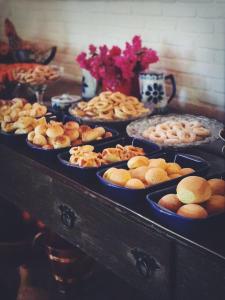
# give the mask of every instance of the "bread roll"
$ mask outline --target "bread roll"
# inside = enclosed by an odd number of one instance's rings
[[[210,198],[212,193],[211,188],[207,180],[201,177],[195,176],[190,176],[183,179],[178,183],[177,188],[177,195],[180,201],[187,204],[190,203],[202,203],[206,201]]]
[[[146,166],[142,166],[140,167],[139,167],[135,169],[130,169],[130,173],[132,178],[135,178],[141,180],[143,183],[146,182],[145,177],[146,172],[148,171],[148,167]]]
[[[147,157],[143,156],[134,156],[136,157],[132,157],[127,163],[127,165],[129,169],[133,169],[143,166],[148,166],[149,164],[149,159]]]
[[[43,146],[47,144],[47,138],[46,140],[45,136],[39,134],[35,134],[34,138],[33,139],[33,144],[40,146]]]
[[[155,158],[157,159],[150,159],[149,164],[149,168],[160,168],[166,170],[167,166],[167,164],[165,160],[166,159],[159,158]]]
[[[46,135],[51,138],[55,138],[59,136],[63,135],[64,131],[62,127],[60,125],[54,124],[55,125],[50,125],[48,129],[46,131]]]
[[[206,210],[201,206],[197,204],[187,204],[182,206],[178,209],[177,214],[187,218],[200,219],[202,219],[207,218],[208,214]]]
[[[224,180],[215,178],[216,179],[212,179],[208,180],[208,182],[212,190],[212,194],[215,195],[213,194],[221,195],[225,196],[225,182]]]
[[[110,178],[110,174],[115,170],[117,169],[115,167],[111,167],[113,168],[110,168],[104,172],[103,177],[104,179],[108,180]]]
[[[36,135],[37,134],[45,135],[47,129],[47,125],[43,124],[39,124],[41,125],[37,125],[34,130]]]
[[[76,129],[65,129],[64,134],[65,135],[67,135],[69,137],[71,142],[78,139],[79,137],[79,131]]]
[[[96,140],[100,137],[102,137],[105,133],[105,129],[102,127],[95,127],[97,128],[87,130],[87,131],[82,132],[81,137],[82,141],[84,142],[88,142]]]
[[[146,180],[148,184],[152,185],[156,184],[169,180],[169,178],[165,170],[160,168],[152,168],[148,170],[145,175],[145,180]]]
[[[179,172],[182,176],[190,174],[194,172],[195,172],[195,170],[191,168],[182,168]]]
[[[35,135],[35,133],[36,132],[33,131],[29,132],[27,137],[28,141],[32,142]]]
[[[210,215],[213,214],[221,213],[225,211],[225,197],[220,195],[212,195],[209,199],[205,204],[205,208]]]
[[[64,129],[67,130],[78,129],[79,128],[79,124],[77,122],[73,121],[69,121],[68,123],[67,121],[64,125]]]
[[[107,177],[109,181],[117,185],[121,186],[125,186],[125,185],[130,178],[131,180],[131,176],[128,170],[122,169],[116,169],[109,173]]]
[[[168,194],[164,196],[159,200],[158,204],[163,207],[171,211],[175,212],[183,205],[178,198],[176,194]]]
[[[52,141],[52,142],[54,149],[58,149],[68,147],[70,146],[70,140],[68,136],[64,135],[62,135],[55,137]]]
[[[133,189],[141,189],[145,188],[145,187],[144,183],[140,180],[135,178],[130,178],[132,179],[129,179],[126,183],[125,187]]]
[[[179,174],[179,173],[181,169],[180,165],[176,163],[167,163],[166,167],[166,171],[168,175],[175,174]]]

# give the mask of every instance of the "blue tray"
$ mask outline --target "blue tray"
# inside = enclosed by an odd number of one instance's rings
[[[150,192],[174,185],[179,181],[186,176],[182,176],[178,178],[172,179],[168,181],[143,189],[131,189],[113,184],[103,178],[103,173],[109,168],[107,167],[97,172],[97,176],[100,182],[105,193],[111,198],[117,199],[119,203],[128,204],[136,203],[142,199],[145,199],[146,195]],[[209,164],[205,160],[200,157],[182,153],[178,153],[174,151],[165,152],[164,150],[153,155],[147,155],[147,157],[152,158],[164,158],[168,162],[176,162],[184,168],[189,167],[194,169],[196,171],[191,175],[198,175],[205,174],[209,167]],[[127,164],[125,163],[120,163],[115,167],[120,168],[128,169]]]
[[[144,150],[146,154],[152,154],[157,152],[160,150],[159,146],[155,145],[155,144],[143,141],[128,137],[123,137],[125,138],[116,139],[112,141],[108,142],[101,143],[95,146],[94,149],[95,152],[102,152],[105,148],[114,147],[118,144],[120,144],[124,146],[127,145],[132,145],[138,147],[142,147]],[[83,178],[87,178],[96,177],[96,172],[106,167],[106,165],[104,165],[100,167],[86,167],[84,168],[70,163],[69,160],[70,157],[69,150],[63,152],[58,154],[57,156],[60,162],[70,170],[72,175],[78,176]],[[111,167],[122,163],[120,162],[115,162],[117,163],[108,164],[107,167]]]
[[[168,210],[157,204],[160,198],[167,194],[176,194],[176,184],[175,186],[169,187],[162,190],[149,193],[146,197],[147,202],[150,208],[152,217],[158,222],[162,225],[167,227],[172,230],[180,234],[184,234],[194,236],[202,235],[204,233],[208,233],[213,231],[216,227],[221,226],[225,223],[225,213],[218,214],[210,216],[205,219],[196,219],[186,218]],[[206,177],[206,179],[215,178],[221,178],[225,179],[225,173],[214,176]]]
[[[27,134],[22,134],[8,133],[1,130],[0,131],[0,140],[1,140],[6,143],[10,145],[13,145],[24,144],[26,140]]]

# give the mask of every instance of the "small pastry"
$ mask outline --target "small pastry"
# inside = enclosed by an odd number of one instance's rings
[[[43,124],[39,124],[41,125],[37,125],[34,130],[36,135],[37,134],[45,135],[47,129],[47,125]]]
[[[221,213],[225,211],[225,197],[220,195],[213,195],[208,199],[210,200],[206,201],[204,206],[208,213],[209,215],[214,214]]]
[[[104,135],[105,133],[105,129],[102,127],[97,127],[93,129],[90,129],[86,131],[81,134],[81,138],[83,142],[89,142],[95,140],[100,137]]]
[[[33,139],[35,135],[35,133],[36,132],[32,131],[30,133],[29,131],[27,138],[29,142],[33,142]]]
[[[195,172],[195,170],[191,168],[182,168],[182,170],[181,168],[179,172],[182,176],[190,174],[194,172]]]
[[[59,136],[63,135],[64,131],[62,127],[60,125],[54,124],[55,125],[50,125],[48,129],[46,131],[46,135],[51,138],[55,138]]]
[[[145,186],[141,180],[134,178],[130,178],[132,179],[129,179],[126,183],[125,187],[132,189],[141,189],[145,188]]]
[[[212,191],[210,185],[207,181],[207,180],[201,177],[195,176],[190,176],[183,179],[178,183],[177,188],[177,195],[179,199],[182,203],[202,203],[206,201],[211,197]]]
[[[130,173],[132,178],[135,178],[141,180],[142,182],[146,182],[145,177],[146,172],[149,170],[147,166],[143,166],[139,167],[135,169],[130,169]]]
[[[47,138],[46,140],[45,136],[39,134],[35,134],[33,138],[33,144],[40,146],[43,146],[47,144]]]
[[[117,185],[121,186],[125,186],[125,185],[130,178],[131,180],[131,176],[128,170],[122,169],[116,169],[112,171],[111,171],[109,175],[107,177],[109,181]]]
[[[73,121],[68,121],[70,122],[66,122],[64,125],[64,129],[67,130],[79,129],[79,124],[77,122]]]
[[[182,206],[178,209],[177,214],[187,218],[200,219],[202,219],[207,218],[208,214],[206,210],[201,206],[197,204],[187,204]]]
[[[166,167],[166,171],[168,175],[175,174],[173,173],[178,174],[179,174],[179,173],[181,169],[180,165],[176,163],[167,163]]]
[[[148,184],[152,185],[156,184],[169,180],[169,178],[165,170],[160,168],[152,168],[148,170],[145,175],[145,180],[146,180]]]
[[[158,204],[163,207],[173,212],[177,212],[178,209],[183,205],[178,198],[176,194],[168,194],[164,196],[159,200]]]
[[[150,159],[149,163],[148,167],[149,165],[149,168],[160,168],[166,170],[167,166],[167,164],[165,160],[166,159],[159,158],[155,158],[157,159]]]
[[[64,134],[65,135],[67,135],[69,137],[71,142],[78,139],[79,137],[79,131],[76,129],[65,129]]]
[[[127,165],[129,169],[133,169],[143,166],[148,166],[149,164],[149,159],[147,157],[143,156],[134,156],[136,157],[132,157],[127,163]]]
[[[212,191],[213,196],[214,194],[221,195],[225,195],[225,180],[221,179],[213,178],[215,179],[212,179],[208,180],[208,182],[212,190]]]
[[[70,140],[68,136],[64,135],[60,135],[60,136],[55,137],[52,142],[54,149],[65,148],[70,146]]]

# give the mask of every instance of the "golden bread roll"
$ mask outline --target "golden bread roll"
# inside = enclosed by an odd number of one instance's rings
[[[43,124],[39,124],[41,125],[37,125],[34,130],[35,134],[38,134],[45,135],[47,130],[47,125]]]
[[[39,134],[35,134],[33,138],[33,144],[40,146],[43,146],[47,144],[47,138],[46,140],[45,136]]]
[[[23,110],[30,110],[32,108],[32,104],[31,103],[27,103],[23,106]]]
[[[14,133],[17,134],[27,134],[34,129],[32,128],[34,127],[30,126],[25,128],[20,128],[16,129]]]
[[[27,138],[29,142],[32,142],[35,135],[35,133],[36,132],[33,131],[29,132]]]
[[[32,117],[24,116],[25,117],[20,117],[14,124],[14,128],[18,128],[22,129],[28,127],[33,124],[33,119]]]
[[[214,214],[221,213],[225,211],[225,197],[221,195],[212,195],[209,199],[209,200],[205,202],[204,206],[208,213],[209,215]]]
[[[180,165],[176,163],[167,163],[166,167],[166,171],[168,175],[175,174],[179,174],[179,173],[181,169]]]
[[[97,139],[101,137],[105,134],[105,129],[102,127],[95,127],[97,128],[87,130],[83,132],[82,131],[81,138],[83,142],[89,142]]]
[[[110,168],[104,172],[103,177],[104,179],[108,180],[109,179],[112,172],[115,172],[113,171],[117,169],[115,167],[111,167],[113,168]]]
[[[198,203],[202,203],[206,201],[211,197],[212,191],[210,186],[206,179],[196,176],[190,176],[183,179],[178,183],[177,188],[177,195],[180,201],[187,204],[189,203],[193,203],[197,204]]]
[[[65,148],[70,146],[70,140],[68,136],[64,135],[62,135],[55,137],[52,141],[52,142],[54,149],[56,149]]]
[[[143,166],[148,166],[149,162],[149,159],[147,157],[143,156],[134,156],[136,157],[132,157],[127,163],[127,165],[129,169],[133,169]]]
[[[179,172],[182,176],[190,174],[194,172],[195,172],[195,170],[191,168],[182,168]]]
[[[171,179],[173,179],[181,177],[182,175],[178,173],[172,173],[174,174],[170,174],[169,177]]]
[[[151,168],[146,172],[145,177],[145,179],[148,184],[152,185],[156,184],[169,180],[169,178],[165,170],[160,168]]]
[[[76,129],[65,129],[64,134],[65,135],[67,135],[69,137],[71,142],[78,139],[79,137],[79,131]]]
[[[69,121],[68,123],[67,121],[64,125],[64,129],[66,130],[79,129],[79,124],[77,122],[73,121]]]
[[[197,204],[187,204],[182,206],[178,209],[177,214],[187,218],[200,219],[202,219],[207,218],[208,214],[206,210],[201,206]]]
[[[131,176],[128,170],[122,169],[116,169],[112,171],[107,176],[108,180],[113,183],[120,186],[125,186],[125,185],[130,178],[131,180]]]
[[[178,198],[176,194],[168,194],[164,196],[159,200],[158,204],[163,207],[171,211],[175,212],[183,205],[181,201]]]
[[[47,125],[47,122],[45,117],[43,117],[36,120],[36,126],[41,125]]]
[[[145,187],[145,186],[141,180],[134,178],[130,178],[132,179],[129,179],[126,183],[125,187],[132,189],[144,189]]]
[[[221,179],[213,178],[215,179],[212,179],[208,180],[208,182],[212,190],[212,194],[223,195],[225,196],[225,180]]]
[[[14,127],[14,123],[9,123],[2,121],[1,124],[1,130],[10,133],[8,132],[13,132],[15,128]]]
[[[130,169],[130,173],[132,178],[135,178],[140,180],[144,183],[146,182],[145,177],[146,172],[148,171],[148,167],[146,166],[142,166],[140,167],[139,167],[135,169]]]
[[[166,170],[167,166],[167,164],[165,160],[166,159],[159,158],[155,158],[157,159],[150,159],[149,164],[149,168],[160,168]]]
[[[57,124],[52,124],[54,125],[50,125],[48,129],[46,131],[46,135],[51,138],[55,138],[64,134],[64,131],[62,127],[61,126]]]

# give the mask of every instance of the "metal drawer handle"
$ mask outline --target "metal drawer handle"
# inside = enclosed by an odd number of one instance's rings
[[[74,212],[71,208],[66,205],[62,204],[63,205],[59,205],[59,206],[61,221],[65,227],[66,226],[68,228],[73,228],[77,218]]]
[[[160,267],[159,263],[156,260],[156,259],[142,251],[135,249],[131,251],[132,254],[135,259],[136,265],[137,270],[142,277],[148,279],[152,276],[156,269],[159,269]]]

